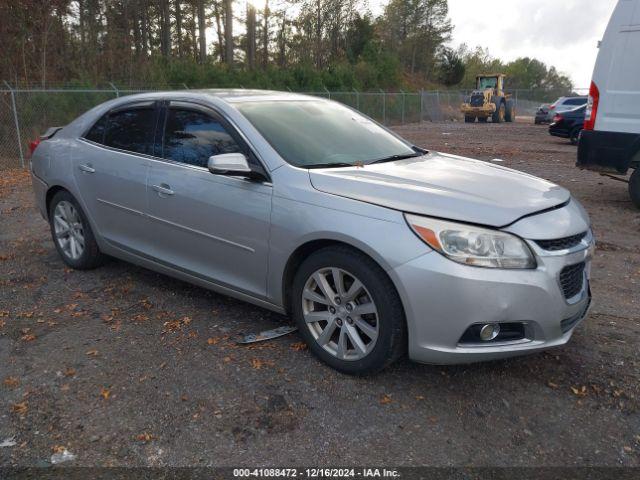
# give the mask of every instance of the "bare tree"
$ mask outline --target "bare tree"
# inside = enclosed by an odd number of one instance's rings
[[[233,66],[234,55],[233,32],[233,9],[232,0],[225,0],[225,61],[229,66]]]
[[[247,65],[249,69],[254,69],[256,61],[256,10],[252,3],[248,2],[247,5],[247,19],[246,23],[247,33],[247,44],[246,51]]]
[[[198,5],[198,22],[199,44],[199,59],[200,63],[206,63],[206,22],[205,13],[204,0],[198,0],[197,7]]]

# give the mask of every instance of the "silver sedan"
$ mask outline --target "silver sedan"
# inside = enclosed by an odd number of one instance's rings
[[[377,371],[407,353],[415,362],[454,363],[487,360],[529,353],[566,343],[590,306],[589,275],[593,242],[588,215],[567,190],[544,180],[492,164],[421,149],[347,106],[317,98],[279,92],[210,90],[132,95],[101,104],[61,129],[52,127],[43,137],[33,153],[31,168],[36,200],[43,217],[49,221],[54,243],[64,262],[75,269],[96,268],[108,254],[293,317],[312,352],[337,370],[358,374]]]

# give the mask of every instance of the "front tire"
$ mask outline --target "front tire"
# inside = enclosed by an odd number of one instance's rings
[[[630,178],[629,183],[629,193],[632,201],[636,208],[640,209],[640,168],[636,167],[633,172]]]
[[[501,101],[495,103],[496,107],[495,111],[492,115],[492,122],[495,123],[500,123],[504,122],[505,114],[505,103]]]
[[[84,270],[96,268],[103,262],[104,256],[100,251],[87,218],[75,198],[68,191],[60,191],[54,195],[49,206],[49,218],[50,228],[54,244],[64,263],[73,269]]]
[[[299,268],[293,280],[291,311],[302,337],[316,356],[333,368],[347,374],[363,375],[377,372],[402,356],[406,348],[406,329],[403,308],[395,287],[384,271],[370,258],[357,250],[344,246],[334,246],[321,249],[306,259]]]

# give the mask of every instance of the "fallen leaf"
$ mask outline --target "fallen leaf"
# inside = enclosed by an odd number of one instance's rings
[[[223,361],[225,362],[223,363],[230,363],[232,361],[231,357],[227,356],[228,357],[224,357]]]
[[[143,442],[148,442],[152,440],[153,438],[154,437],[150,434],[146,432],[142,432],[144,433],[139,434],[135,437],[136,439],[137,440]]]
[[[6,325],[6,321],[2,320],[0,320],[0,329],[4,327]]]
[[[52,452],[55,453],[62,453],[65,449],[66,451],[66,447],[62,445],[54,445],[52,448]]]
[[[308,347],[306,343],[304,342],[298,342],[291,344],[291,349],[293,349],[295,351],[302,351],[307,349]]]
[[[98,354],[98,350],[94,349],[93,349],[86,351],[86,355],[91,356],[97,356]]]
[[[578,387],[580,388],[571,386],[571,390],[576,396],[583,397],[587,395],[587,391],[586,386]]]
[[[559,385],[550,381],[546,384],[551,388],[555,389],[559,388]]]
[[[30,342],[35,340],[36,338],[37,337],[33,334],[29,334],[22,335],[21,339],[26,342]]]
[[[625,452],[629,453],[632,452],[632,448],[629,446],[624,446],[623,448]]]
[[[100,394],[103,398],[105,400],[109,399],[109,398],[111,394],[110,389],[102,387]]]
[[[70,377],[75,376],[76,372],[76,371],[74,368],[70,367],[64,371],[64,376],[66,377]]]
[[[212,337],[207,339],[207,344],[210,345],[215,345],[220,342],[220,337]]]
[[[417,397],[416,395],[416,400],[425,400],[425,397],[422,395],[418,395]]]
[[[252,358],[250,361],[252,368],[256,369],[260,369],[263,367],[268,367],[273,366],[273,362],[271,361],[263,360],[256,358]]]
[[[27,401],[23,401],[23,402],[12,404],[11,409],[12,412],[18,414],[22,416],[26,415],[26,414],[28,410],[28,403]]]
[[[381,397],[379,404],[385,405],[388,404],[392,402],[392,398],[389,395],[385,394]]]
[[[20,382],[18,378],[13,376],[9,376],[4,379],[3,383],[6,387],[11,388],[15,388],[19,386]]]

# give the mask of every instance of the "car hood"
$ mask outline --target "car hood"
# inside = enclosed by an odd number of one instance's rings
[[[497,227],[506,226],[524,216],[564,204],[570,199],[570,194],[566,189],[534,176],[489,163],[457,156],[433,152],[423,156],[392,162],[355,167],[309,170],[310,179],[314,188],[320,191],[407,212]]]

